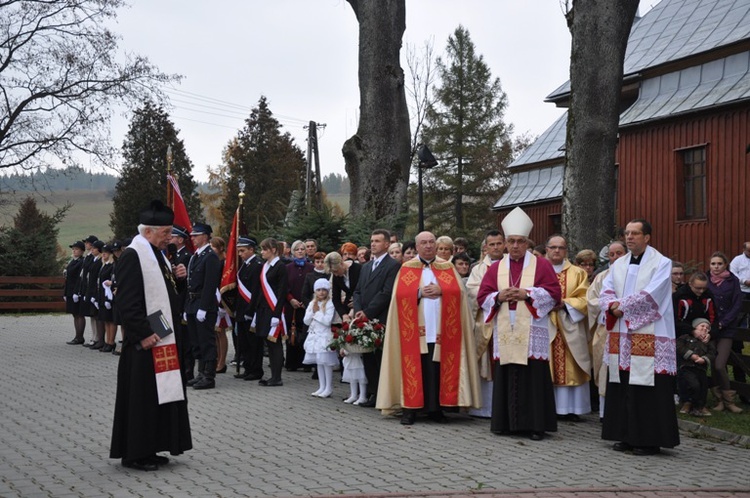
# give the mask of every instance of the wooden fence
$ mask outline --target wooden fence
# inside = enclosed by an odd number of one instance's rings
[[[34,277],[12,276],[0,276],[0,312],[35,311],[65,311],[65,303],[62,298],[64,285],[64,277]]]

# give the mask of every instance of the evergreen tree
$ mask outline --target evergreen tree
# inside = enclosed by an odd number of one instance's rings
[[[229,234],[229,228],[239,201],[238,197],[240,180],[244,181],[246,194],[244,207],[245,219],[251,232],[259,233],[264,228],[281,226],[288,210],[293,191],[300,189],[305,177],[305,160],[301,149],[297,146],[289,133],[281,133],[281,125],[273,116],[265,96],[262,96],[236,137],[229,142],[224,152],[224,167],[219,169],[227,176],[223,184],[224,196],[221,206],[222,223],[220,232]]]
[[[513,154],[512,127],[503,121],[508,98],[501,88],[499,77],[493,79],[489,68],[481,55],[477,54],[468,31],[460,25],[448,39],[446,59],[437,58],[437,71],[440,83],[434,90],[434,98],[428,108],[422,142],[427,144],[440,163],[437,167],[424,171],[425,225],[441,234],[448,233],[454,236],[472,235],[494,225],[495,220],[490,208],[507,186],[506,166],[511,162]]]
[[[177,137],[179,132],[175,127],[162,107],[147,103],[142,108],[136,111],[122,147],[124,160],[121,177],[116,186],[113,201],[113,211],[110,218],[110,226],[115,237],[122,238],[133,236],[136,232],[139,211],[153,199],[166,200],[167,148],[172,145],[172,174],[176,176],[191,220],[196,221],[201,218],[200,203],[191,171],[193,166],[185,151],[184,142]]]
[[[29,196],[21,203],[18,213],[13,219],[13,226],[0,228],[0,275],[19,276],[58,276],[62,269],[61,262],[57,260],[57,247],[58,225],[62,220],[70,205],[57,209],[53,215],[48,215],[40,211],[33,197]]]

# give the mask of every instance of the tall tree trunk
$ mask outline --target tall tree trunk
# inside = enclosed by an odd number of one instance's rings
[[[562,215],[563,229],[573,250],[588,248],[596,250],[608,241],[614,231],[615,215],[615,157],[619,119],[624,57],[631,28],[640,0],[573,0],[573,6],[566,15],[572,36],[571,64],[570,68],[571,96],[566,143],[566,163],[563,187],[563,206]]]
[[[410,126],[405,94],[404,73],[400,65],[399,54],[405,29],[405,0],[348,0],[354,11],[359,23],[359,63],[360,119],[357,133],[345,142],[342,149],[351,186],[350,201],[350,211],[354,216],[368,213],[377,219],[390,218],[405,211],[409,174]]]

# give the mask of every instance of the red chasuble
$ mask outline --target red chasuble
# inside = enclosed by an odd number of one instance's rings
[[[403,266],[399,274],[396,295],[400,332],[403,402],[403,408],[422,408],[424,404],[424,395],[421,362],[425,332],[423,323],[420,324],[418,294],[422,276],[422,267],[407,267]],[[440,328],[437,335],[435,356],[440,360],[440,406],[458,406],[462,338],[461,315],[461,288],[451,265],[442,270],[433,265],[432,270],[442,291]],[[426,353],[426,342],[423,349]]]

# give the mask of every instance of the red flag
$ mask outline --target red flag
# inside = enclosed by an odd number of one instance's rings
[[[189,235],[192,231],[192,226],[176,179],[171,175],[167,173],[167,181],[171,184],[174,194],[172,197],[172,206],[170,206],[174,212],[174,224],[185,228]],[[191,238],[189,236],[185,242],[185,244],[191,254],[195,251]]]
[[[234,215],[230,236],[227,242],[226,258],[224,264],[224,268],[221,281],[219,286],[221,294],[236,288],[237,284],[237,274],[238,270],[237,253],[237,240],[239,233],[239,226],[240,208],[238,207]]]

